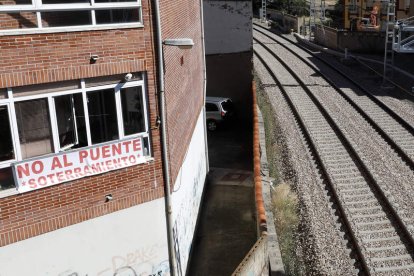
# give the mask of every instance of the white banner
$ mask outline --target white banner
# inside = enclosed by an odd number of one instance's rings
[[[37,159],[19,162],[14,164],[14,176],[18,192],[22,193],[81,178],[135,165],[146,161],[143,151],[142,140],[141,136],[135,138],[78,150]]]

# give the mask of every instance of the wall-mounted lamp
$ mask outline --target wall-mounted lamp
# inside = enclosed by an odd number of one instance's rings
[[[180,48],[187,49],[189,49],[193,47],[194,45],[194,43],[192,39],[188,38],[181,38],[177,39],[166,39],[163,41],[163,45],[170,46],[176,46]]]
[[[112,194],[108,194],[106,195],[105,196],[105,202],[108,202],[112,200],[113,198]]]
[[[99,58],[99,56],[97,55],[91,55],[90,58],[90,63],[96,63],[96,62]]]
[[[124,77],[124,80],[128,82],[129,81],[132,79],[133,75],[131,73],[127,73]]]

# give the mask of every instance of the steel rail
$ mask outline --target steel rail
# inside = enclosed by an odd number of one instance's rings
[[[279,42],[270,36],[256,29],[260,33],[279,44],[293,54],[310,67],[327,82],[366,120],[397,153],[410,169],[414,171],[414,160],[410,157],[407,154],[379,125],[360,107],[347,95],[331,80],[322,73],[311,63],[285,45]],[[371,100],[381,108],[406,130],[414,137],[414,128],[402,118],[363,87],[337,68],[312,53],[312,52],[305,48],[295,45],[302,50],[303,50],[319,60],[349,81],[364,93]],[[282,38],[292,43],[292,42],[282,36],[279,36]]]
[[[324,164],[310,133],[306,127],[304,121],[298,111],[295,107],[293,102],[288,95],[282,85],[263,58],[258,54],[256,50],[253,51],[255,55],[262,63],[272,77],[275,81],[288,105],[299,126],[300,131],[304,134],[305,142],[309,147],[310,154],[316,159],[314,160],[318,167],[322,168],[320,171],[322,178],[328,183],[329,189],[332,193],[334,200],[334,204],[338,205],[338,210],[340,214],[340,217],[345,224],[346,232],[350,237],[350,241],[354,246],[355,252],[358,257],[357,259],[361,264],[363,272],[369,275],[369,268],[363,255],[359,247],[357,242],[357,238],[351,227],[351,222],[347,218],[345,211],[340,203],[340,199],[338,195],[333,187],[334,186],[331,179],[328,175],[327,170]]]
[[[407,228],[393,207],[367,167],[355,149],[335,122],[315,96],[306,85],[287,64],[268,47],[263,43],[255,39],[253,40],[258,43],[272,55],[275,59],[279,61],[298,83],[315,105],[338,137],[353,161],[363,175],[370,187],[373,189],[375,196],[382,206],[384,206],[392,215],[391,225],[393,225],[399,236],[403,236],[409,245],[407,249],[414,247],[414,242]],[[345,213],[338,195],[332,183],[332,180],[328,173],[319,153],[318,153],[310,135],[299,113],[296,109],[283,87],[261,56],[254,50],[255,55],[264,63],[267,69],[272,75],[288,103],[300,123],[302,129],[313,148],[313,153],[324,172],[323,174],[328,177],[327,179],[333,193],[334,197],[338,203],[337,205],[340,209],[340,212],[345,223],[351,234],[352,239],[356,245],[356,249],[360,258],[364,272],[370,275],[370,270],[365,258],[359,247],[358,239],[350,226],[351,223]]]

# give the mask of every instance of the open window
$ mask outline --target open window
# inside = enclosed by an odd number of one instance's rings
[[[76,148],[80,147],[87,146],[86,129],[84,111],[81,92],[74,94],[66,95],[54,97],[55,108],[56,116],[56,121],[58,133],[60,152],[71,148]]]
[[[133,137],[141,137],[145,156],[151,156],[151,148],[147,107],[147,99],[144,80],[142,73],[134,73],[134,79],[127,82],[120,81],[123,76],[109,76],[76,81],[42,84],[23,87],[17,87],[0,90],[0,191],[15,186],[11,167],[14,162],[40,156],[62,152],[117,140],[121,140]]]

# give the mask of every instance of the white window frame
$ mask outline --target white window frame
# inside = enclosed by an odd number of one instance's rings
[[[15,162],[18,160],[18,156],[17,156],[15,140],[14,131],[14,126],[13,117],[15,116],[12,116],[11,111],[10,103],[0,103],[0,106],[4,106],[7,108],[9,120],[10,131],[11,133],[10,134],[13,142],[12,143],[14,155],[14,158],[12,159],[7,160],[3,161],[0,161],[0,169],[5,168],[10,166],[10,163]]]
[[[13,35],[37,33],[71,32],[76,31],[98,30],[103,29],[109,29],[130,28],[143,27],[142,6],[141,0],[130,0],[130,2],[100,3],[95,3],[95,0],[91,0],[90,3],[80,3],[58,4],[43,4],[41,0],[32,0],[32,5],[0,5],[0,13],[11,13],[32,12],[36,13],[37,27],[24,29],[8,29],[4,30],[0,28],[0,35]],[[56,11],[91,11],[91,24],[76,26],[52,27],[43,27],[41,18],[42,16],[42,12],[53,12]],[[137,9],[139,14],[139,21],[137,22],[106,24],[97,24],[95,12],[97,10],[109,10],[120,9]]]
[[[24,160],[21,154],[21,148],[15,109],[15,103],[32,100],[42,99],[46,99],[48,103],[50,124],[51,128],[53,143],[53,152],[42,156],[55,155],[63,151],[69,151],[72,149],[67,147],[61,148],[60,145],[58,127],[56,116],[55,103],[54,98],[58,96],[80,94],[82,95],[83,103],[83,109],[85,117],[85,125],[87,136],[87,147],[104,144],[112,141],[107,141],[100,143],[92,144],[89,120],[89,113],[87,103],[87,93],[107,89],[114,89],[115,93],[115,102],[118,127],[118,134],[119,138],[113,141],[121,140],[126,138],[141,137],[147,139],[149,150],[147,154],[148,161],[152,159],[152,154],[150,137],[149,118],[150,114],[148,113],[147,102],[146,84],[144,78],[141,80],[131,81],[124,83],[110,84],[86,88],[84,79],[80,80],[80,88],[76,89],[17,97],[14,97],[11,87],[7,89],[7,93],[8,97],[4,99],[0,99],[0,106],[7,106],[9,114],[9,120],[15,155],[14,159],[0,162],[0,169],[10,167],[13,163]],[[145,128],[143,132],[125,135],[123,123],[123,114],[120,93],[122,88],[130,88],[133,87],[141,87],[142,94],[141,96],[143,107]],[[11,189],[0,191],[0,198],[16,193],[10,191]],[[36,158],[35,156],[28,159]]]

